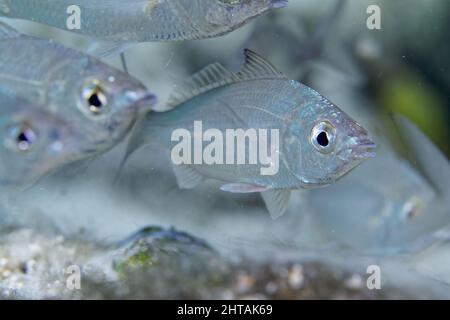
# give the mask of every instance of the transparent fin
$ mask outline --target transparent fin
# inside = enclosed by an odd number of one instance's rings
[[[173,168],[178,184],[178,186],[182,189],[190,189],[194,188],[200,184],[204,179],[203,176],[190,166],[186,165],[174,165]]]
[[[289,190],[269,190],[261,193],[261,194],[264,201],[272,219],[276,219],[282,216],[288,208],[291,191]]]
[[[7,24],[1,21],[0,22],[0,39],[8,39],[20,37],[21,35],[19,32]],[[0,0],[0,10],[2,7],[2,1]]]
[[[403,116],[398,114],[393,114],[392,117],[399,135],[410,161],[422,174],[430,183],[440,195],[448,196],[450,184],[450,164],[447,158],[439,148],[415,125],[409,120]]]
[[[267,190],[267,187],[263,186],[249,184],[239,183],[230,183],[223,185],[220,189],[223,191],[233,193],[251,193],[262,192]]]
[[[133,42],[111,41],[106,41],[95,39],[93,39],[91,45],[89,45],[86,51],[87,53],[100,59],[106,59],[113,58],[121,54],[136,44]]]
[[[172,108],[185,102],[199,95],[219,87],[235,83],[246,81],[262,79],[287,79],[285,75],[280,72],[269,62],[251,50],[245,49],[245,62],[241,70],[236,73],[231,72],[218,63],[211,64],[192,76],[176,89],[168,101],[168,106]]]

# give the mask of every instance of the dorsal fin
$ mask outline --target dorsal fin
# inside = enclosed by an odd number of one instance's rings
[[[167,105],[172,108],[177,106],[195,97],[214,89],[227,85],[240,82],[265,79],[279,79],[286,80],[287,78],[284,74],[280,72],[269,62],[251,50],[245,49],[245,62],[240,71],[233,73],[228,70],[219,63],[211,64],[189,78],[180,86],[175,90],[169,99]]]
[[[288,79],[285,75],[277,70],[272,64],[262,57],[253,51],[249,49],[245,49],[245,62],[243,67],[240,71],[235,74],[235,77],[241,81],[260,79]]]
[[[233,74],[226,69],[219,63],[215,63],[206,67],[183,82],[183,84],[176,88],[170,97],[167,105],[172,108],[185,102],[193,98],[194,97],[218,87],[226,85],[228,80],[232,78]]]
[[[16,30],[7,24],[1,21],[0,22],[0,39],[8,39],[15,38],[21,36],[21,34]]]

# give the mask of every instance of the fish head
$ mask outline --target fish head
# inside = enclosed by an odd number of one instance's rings
[[[3,113],[0,123],[0,186],[10,188],[23,188],[33,184],[38,179],[66,163],[76,160],[79,153],[78,137],[75,136],[71,126],[65,121],[38,107],[26,105],[20,101],[16,101],[16,105],[7,114]]]
[[[296,131],[296,138],[290,142],[290,150],[297,150],[297,157],[294,171],[304,187],[311,187],[327,185],[336,181],[364,161],[375,156],[374,150],[376,146],[369,137],[368,133],[363,127],[332,103],[313,90],[306,87],[307,93],[302,95],[302,101],[306,101],[298,110],[298,118],[294,119],[293,127]]]
[[[109,149],[123,138],[129,131],[134,124],[138,117],[149,111],[156,104],[156,97],[141,83],[127,74],[106,65],[95,59],[91,59],[75,71],[66,73],[70,75],[64,86],[64,92],[69,92],[68,96],[72,97],[76,105],[70,111],[74,120],[86,138],[86,146],[99,151]]]
[[[249,20],[273,9],[286,7],[288,4],[288,0],[211,0],[212,4],[209,8],[206,18],[211,25],[216,26],[220,26],[227,27],[234,30],[249,21]]]

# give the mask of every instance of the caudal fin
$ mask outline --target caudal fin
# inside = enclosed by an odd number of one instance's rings
[[[438,147],[415,125],[411,121],[399,114],[393,114],[392,117],[402,144],[413,165],[417,168],[433,187],[439,195],[450,199],[450,164],[448,159]]]

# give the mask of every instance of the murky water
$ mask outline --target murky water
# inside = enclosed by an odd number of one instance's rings
[[[236,71],[243,62],[242,49],[249,48],[263,55],[290,79],[298,80],[318,91],[367,128],[377,145],[377,157],[369,160],[328,188],[293,191],[287,212],[280,218],[272,221],[259,194],[233,194],[220,191],[221,182],[208,180],[191,190],[179,189],[171,167],[170,155],[155,147],[145,148],[132,155],[116,183],[115,178],[126,148],[126,140],[105,154],[88,161],[69,165],[44,178],[31,188],[15,195],[4,195],[0,209],[0,297],[5,298],[292,298],[356,298],[369,299],[449,297],[447,263],[450,258],[448,225],[450,221],[449,166],[447,158],[450,152],[449,65],[450,45],[446,38],[450,14],[450,4],[444,0],[312,1],[291,0],[289,7],[263,16],[231,34],[215,39],[174,43],[142,43],[124,52],[129,72],[160,97],[157,109],[161,110],[175,86],[188,76],[214,61]],[[50,38],[83,50],[88,44],[86,38],[28,22],[7,20],[24,33]],[[412,130],[407,133],[415,138],[403,145],[393,136],[391,112],[399,113],[410,119],[427,140],[414,149],[414,141],[423,141]],[[81,290],[67,288],[67,267],[80,266]],[[381,290],[366,288],[371,266],[378,266],[381,276]],[[130,235],[148,226],[157,227],[125,241]],[[122,68],[119,57],[104,60],[118,68]]]

